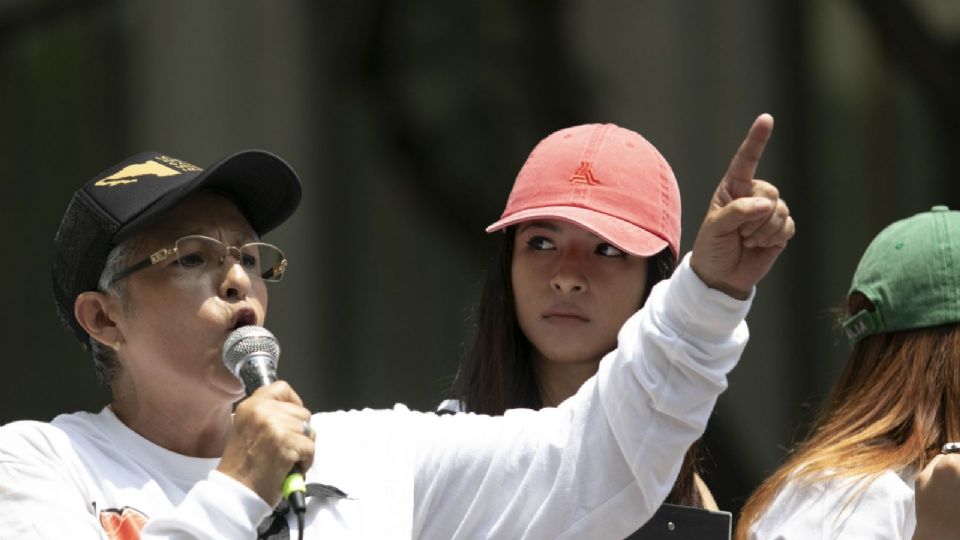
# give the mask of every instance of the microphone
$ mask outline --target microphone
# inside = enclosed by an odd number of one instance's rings
[[[276,371],[280,353],[280,347],[278,341],[272,333],[263,327],[250,325],[241,327],[233,331],[227,338],[223,346],[222,359],[228,370],[243,382],[247,397],[262,386],[270,384],[278,380]]]
[[[248,397],[259,388],[277,381],[277,365],[280,353],[280,346],[274,335],[263,327],[250,325],[238,328],[229,335],[223,345],[222,360],[228,370],[243,382]],[[297,464],[283,482],[282,494],[300,518],[306,510],[305,498],[306,494],[306,485],[302,471]]]

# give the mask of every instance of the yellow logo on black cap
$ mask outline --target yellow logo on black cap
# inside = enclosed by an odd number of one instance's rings
[[[202,168],[182,160],[163,155],[159,155],[154,158],[182,172],[192,172],[201,171]]]
[[[116,173],[97,181],[94,185],[100,187],[128,184],[137,182],[141,177],[148,176],[165,177],[177,175],[187,172],[201,171],[201,168],[184,161],[166,156],[160,155],[155,158],[144,162],[126,166]],[[157,162],[163,161],[165,164]]]

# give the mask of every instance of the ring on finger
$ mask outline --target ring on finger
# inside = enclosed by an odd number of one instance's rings
[[[303,435],[309,438],[312,438],[314,433],[311,423],[307,420],[302,422],[302,431]]]
[[[941,451],[942,454],[960,453],[960,442],[948,442],[942,446]]]

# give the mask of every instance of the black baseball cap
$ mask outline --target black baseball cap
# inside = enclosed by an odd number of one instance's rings
[[[123,240],[142,230],[163,213],[191,194],[205,189],[223,193],[233,199],[258,235],[262,235],[277,227],[293,214],[301,199],[302,189],[300,181],[293,169],[280,157],[262,150],[245,150],[229,156],[205,169],[162,153],[150,151],[135,155],[103,171],[75,192],[62,219],[55,238],[52,272],[54,295],[60,317],[85,345],[90,338],[74,317],[74,301],[81,292],[96,290],[110,251]]]

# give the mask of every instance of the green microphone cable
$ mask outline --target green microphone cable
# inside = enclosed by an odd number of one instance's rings
[[[304,519],[306,508],[306,483],[302,472],[300,466],[295,466],[291,472],[285,479],[282,486],[282,496],[288,503],[295,514],[298,526],[298,534],[299,540],[303,540],[304,524]]]

